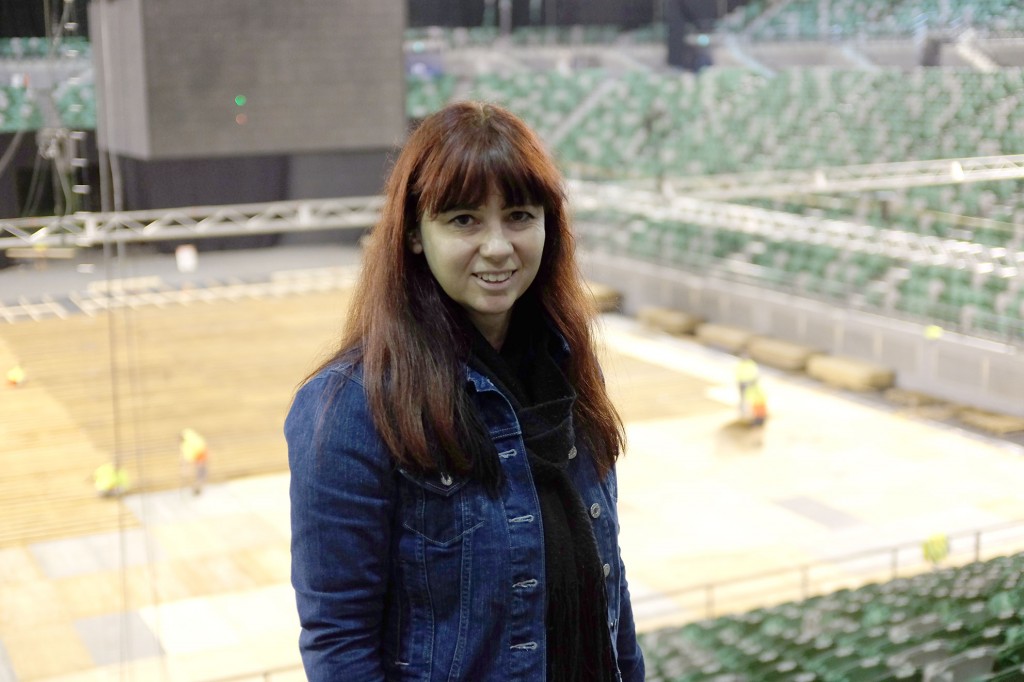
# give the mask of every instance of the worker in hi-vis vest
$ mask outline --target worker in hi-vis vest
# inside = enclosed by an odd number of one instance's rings
[[[751,387],[759,386],[760,373],[757,363],[744,352],[735,370],[735,374],[739,396],[739,416],[741,421],[750,423],[753,419],[752,405],[749,399],[755,397],[750,391]]]
[[[206,441],[198,432],[191,428],[184,428],[180,434],[180,450],[183,463],[190,470],[191,486],[194,494],[198,495],[201,491],[207,477],[208,469],[208,451]]]
[[[126,470],[113,462],[108,462],[96,468],[93,473],[93,482],[96,493],[101,497],[117,497],[125,493],[129,486],[129,479]]]

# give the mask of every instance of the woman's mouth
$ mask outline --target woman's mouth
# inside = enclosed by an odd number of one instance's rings
[[[486,273],[474,273],[474,276],[486,283],[491,284],[500,284],[509,280],[515,271],[504,271],[506,272]]]

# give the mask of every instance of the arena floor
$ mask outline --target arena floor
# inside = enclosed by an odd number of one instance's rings
[[[0,271],[0,315],[14,322],[0,325],[0,367],[23,361],[30,378],[23,387],[0,389],[0,463],[6,471],[0,517],[0,630],[0,681],[88,682],[115,680],[256,680],[264,670],[282,669],[272,680],[303,680],[295,644],[298,626],[289,581],[287,474],[280,429],[292,387],[329,344],[345,301],[345,277],[322,269],[355,263],[350,249],[271,248],[246,258],[245,273],[232,266],[233,254],[202,255],[194,283],[175,273],[171,256],[139,255],[121,276],[159,277],[149,297],[109,317],[80,295],[97,276],[78,267]],[[629,451],[619,464],[621,542],[640,626],[643,630],[928,569],[920,544],[934,534],[949,534],[951,564],[1024,549],[1024,450],[1019,445],[960,431],[865,397],[838,393],[798,375],[764,371],[771,418],[763,430],[752,431],[735,423],[734,357],[650,330],[621,315],[606,315],[601,322],[605,374],[628,427]],[[220,417],[204,423],[214,452],[213,482],[197,497],[179,485],[173,431],[213,411]],[[148,468],[135,474],[150,485],[118,502],[93,497],[87,477],[113,447],[122,447]],[[121,408],[131,426],[117,438],[102,406],[111,403],[109,359],[124,360],[121,394],[135,397]],[[234,381],[212,404],[196,396],[203,388]],[[66,318],[48,308],[23,312],[45,294],[64,309]],[[106,337],[120,338],[132,352],[96,347]],[[206,343],[183,348],[199,319]],[[295,278],[302,269],[319,275]]]

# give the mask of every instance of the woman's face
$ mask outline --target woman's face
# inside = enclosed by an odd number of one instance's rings
[[[544,209],[539,205],[507,206],[500,195],[492,194],[483,205],[458,208],[422,218],[410,242],[413,253],[423,254],[433,275],[446,294],[465,309],[474,325],[495,348],[500,348],[506,335],[513,305],[532,283],[539,269],[545,240]]]

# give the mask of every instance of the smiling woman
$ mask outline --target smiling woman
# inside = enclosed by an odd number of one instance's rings
[[[337,353],[308,378],[296,395],[286,425],[292,480],[292,574],[302,627],[300,646],[309,680],[454,680],[592,682],[639,682],[644,674],[618,542],[615,464],[624,443],[622,424],[605,391],[590,335],[594,309],[579,277],[560,175],[536,135],[518,118],[493,104],[457,103],[427,118],[407,141],[388,179],[381,218],[368,245],[347,328]]]
[[[544,209],[543,205],[505,206],[503,197],[492,193],[483,205],[466,209],[454,208],[422,220],[410,238],[411,251],[424,254],[432,274],[447,296],[464,309],[469,319],[491,345],[500,350],[507,334],[513,306],[532,284],[540,265],[544,242]]]

